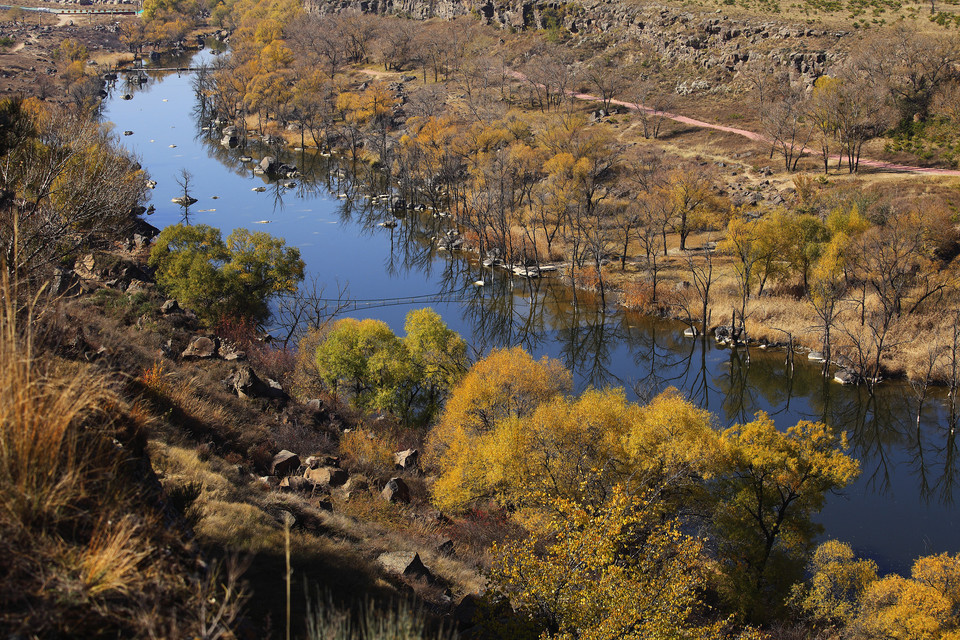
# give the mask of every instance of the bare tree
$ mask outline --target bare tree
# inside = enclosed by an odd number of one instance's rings
[[[15,281],[25,282],[41,276],[59,260],[103,241],[116,238],[127,230],[146,197],[146,177],[133,158],[127,155],[105,129],[77,114],[55,112],[36,124],[37,128],[29,144],[18,144],[0,155],[0,256]]]
[[[926,119],[934,97],[947,82],[960,77],[960,45],[955,36],[948,34],[921,32],[902,23],[876,33],[865,40],[855,65],[873,84],[886,90],[898,111],[901,122],[908,122],[914,119]]]
[[[634,105],[642,126],[644,138],[650,138],[657,139],[664,122],[668,120],[667,114],[673,107],[675,103],[675,92],[660,90],[656,82],[650,79],[646,79],[637,83],[631,92],[636,98]]]
[[[618,58],[611,54],[600,57],[594,60],[583,69],[582,74],[584,81],[588,83],[598,92],[603,109],[609,112],[612,101],[624,92],[628,86],[628,81]]]
[[[700,336],[705,337],[710,320],[710,294],[714,279],[714,272],[713,255],[711,251],[704,249],[700,252],[691,252],[687,254],[686,259],[697,306],[697,315],[694,316],[691,309],[687,308],[687,315],[692,325],[696,321],[700,326]]]
[[[763,130],[772,142],[774,148],[782,154],[786,171],[795,171],[798,163],[804,154],[804,150],[812,135],[813,129],[806,118],[808,111],[806,95],[802,87],[792,86],[783,92],[779,98],[768,103],[762,113]]]
[[[296,291],[278,297],[271,319],[273,326],[280,334],[278,338],[281,342],[282,348],[286,349],[290,343],[298,343],[302,337],[311,331],[318,331],[334,319],[352,306],[348,293],[348,285],[337,285],[337,294],[331,297],[326,295],[326,285],[315,274],[299,285]]]

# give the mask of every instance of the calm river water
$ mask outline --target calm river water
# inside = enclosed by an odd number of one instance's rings
[[[683,338],[681,324],[619,311],[605,311],[588,302],[573,306],[568,290],[548,280],[524,280],[434,251],[429,240],[439,226],[433,217],[407,217],[394,229],[376,226],[391,216],[369,195],[377,190],[359,190],[324,159],[300,153],[285,158],[307,174],[290,189],[253,174],[254,163],[272,151],[249,144],[245,149],[226,149],[198,124],[189,74],[152,74],[146,85],[134,93],[120,81],[105,104],[105,116],[157,183],[152,200],[157,212],[147,219],[158,228],[182,221],[184,211],[170,200],[179,194],[176,179],[183,168],[192,173],[191,194],[199,201],[189,209],[189,221],[220,227],[225,235],[237,227],[268,231],[300,249],[310,274],[316,274],[335,295],[338,283],[348,285],[350,298],[359,301],[353,316],[382,318],[400,333],[407,310],[430,305],[481,354],[494,347],[520,344],[535,354],[559,358],[574,372],[578,387],[620,385],[645,398],[671,385],[680,388],[694,401],[713,412],[721,426],[750,420],[756,411],[768,411],[783,429],[802,419],[823,420],[848,432],[863,471],[859,480],[841,495],[831,496],[820,518],[826,536],[850,542],[859,554],[875,559],[884,570],[906,572],[915,556],[960,549],[954,491],[958,483],[957,442],[947,427],[942,393],[928,400],[918,427],[916,401],[908,384],[883,384],[872,398],[865,390],[840,386],[820,378],[817,366],[798,361],[794,376],[787,375],[784,353],[752,350],[749,364],[739,352]],[[429,302],[386,304],[381,299],[414,296]],[[130,90],[134,99],[122,100],[120,96]],[[243,155],[253,156],[254,162],[240,162]],[[487,286],[472,286],[483,279]]]

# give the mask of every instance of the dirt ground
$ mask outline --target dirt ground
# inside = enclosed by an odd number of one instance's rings
[[[87,65],[100,67],[105,70],[114,66],[118,60],[129,55],[119,38],[125,23],[139,19],[132,15],[69,15],[27,11],[14,21],[12,11],[0,12],[0,37],[10,38],[15,42],[6,49],[0,49],[0,96],[19,94],[57,100],[62,98],[63,88],[59,78],[65,67],[65,63],[56,59],[56,53],[62,41],[69,38],[77,41],[85,46],[91,55]],[[58,5],[54,3],[25,1],[19,4],[26,6],[62,7],[71,9],[105,7],[122,9],[125,5],[93,5],[81,7],[74,5]]]

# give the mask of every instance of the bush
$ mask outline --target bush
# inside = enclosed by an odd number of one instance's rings
[[[211,323],[224,315],[237,318],[249,318],[257,322],[263,322],[269,315],[268,301],[273,296],[285,291],[293,291],[304,276],[304,264],[297,249],[285,246],[284,241],[263,232],[252,233],[245,229],[236,229],[223,241],[219,230],[206,225],[190,226],[180,224],[164,228],[150,254],[149,264],[157,269],[156,278],[158,285],[181,303],[194,309],[198,315]]]

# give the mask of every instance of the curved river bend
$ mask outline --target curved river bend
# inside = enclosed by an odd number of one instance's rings
[[[152,199],[157,211],[148,220],[159,227],[180,222],[185,212],[170,200],[178,195],[176,179],[183,168],[192,173],[191,195],[200,200],[189,209],[190,222],[220,227],[225,235],[236,226],[268,231],[299,248],[308,268],[335,293],[338,283],[349,284],[350,299],[358,301],[352,315],[381,318],[399,333],[408,309],[430,305],[481,354],[494,347],[520,344],[535,354],[560,358],[574,373],[577,387],[621,385],[646,398],[671,385],[680,388],[694,401],[713,412],[723,426],[750,420],[757,410],[768,411],[782,429],[802,419],[823,420],[848,432],[863,469],[860,479],[842,495],[831,496],[820,518],[827,536],[850,542],[858,553],[877,560],[882,569],[906,572],[916,556],[960,549],[956,528],[960,523],[954,501],[958,465],[956,436],[948,430],[943,394],[937,393],[926,402],[918,424],[916,401],[908,384],[883,384],[872,398],[862,389],[839,386],[820,377],[817,366],[798,362],[794,375],[788,375],[783,353],[752,350],[749,362],[739,352],[681,337],[683,325],[621,311],[607,312],[588,302],[572,305],[569,291],[548,280],[517,279],[435,250],[428,239],[438,231],[438,220],[408,216],[395,229],[376,226],[389,217],[385,202],[365,196],[325,159],[302,153],[284,159],[299,166],[305,175],[290,188],[253,174],[254,162],[240,162],[244,153],[256,159],[273,152],[253,145],[231,151],[219,145],[217,135],[202,130],[197,121],[190,75],[150,74],[150,82],[134,91],[119,84],[105,102],[105,120],[114,123],[116,132],[133,131],[122,139],[158,183]],[[483,279],[487,286],[475,287],[472,282]],[[134,99],[120,99],[128,91]]]

